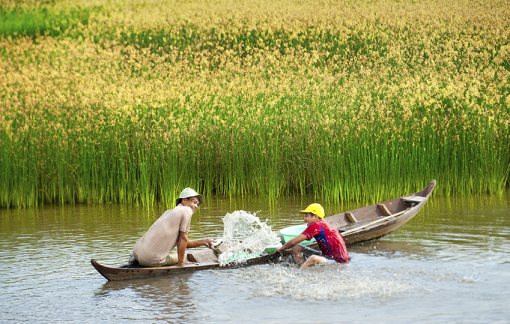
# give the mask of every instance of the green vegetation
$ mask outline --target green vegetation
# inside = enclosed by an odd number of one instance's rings
[[[12,37],[26,36],[35,37],[42,35],[46,35],[54,37],[64,34],[71,29],[75,29],[79,34],[79,29],[84,28],[88,23],[91,11],[96,11],[100,8],[86,8],[88,9],[75,8],[57,9],[45,6],[41,7],[25,7],[15,6],[13,7],[0,7],[0,35],[8,35]]]
[[[0,70],[5,77],[0,90],[0,207],[32,206],[47,203],[136,203],[151,205],[160,200],[171,207],[177,194],[188,185],[207,195],[265,195],[271,200],[287,194],[310,194],[325,202],[358,201],[374,202],[422,189],[432,178],[438,181],[435,195],[505,194],[510,184],[510,8],[506,1],[436,1],[429,3],[369,1],[353,5],[346,2],[285,1],[259,3],[227,1],[149,1],[141,2],[118,1],[22,7],[3,11],[6,23],[0,26]]]

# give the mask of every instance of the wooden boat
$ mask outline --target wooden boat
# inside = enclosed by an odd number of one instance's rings
[[[434,179],[425,189],[413,194],[365,207],[324,218],[342,233],[347,246],[380,238],[394,231],[414,217],[422,208],[429,198],[436,184]],[[187,254],[188,259],[196,264],[158,267],[148,267],[124,265],[119,267],[107,267],[92,259],[91,262],[95,269],[109,281],[133,279],[167,275],[208,269],[229,268],[274,262],[290,254],[289,250],[284,253],[265,254],[237,263],[231,263],[220,267],[218,260],[218,253],[211,249],[204,249]],[[311,243],[310,247],[317,248],[317,243]],[[276,234],[280,236],[283,244],[283,237],[277,230]]]

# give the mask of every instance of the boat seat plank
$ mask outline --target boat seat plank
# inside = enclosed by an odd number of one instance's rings
[[[406,197],[402,197],[402,200],[406,203],[419,203],[427,199],[425,198],[427,197],[415,196],[408,196]]]
[[[383,215],[390,216],[391,214],[391,213],[388,209],[384,204],[377,204],[378,208],[385,214]]]
[[[352,213],[348,212],[345,213],[345,214],[349,220],[353,223],[357,223],[358,222],[356,218]]]
[[[218,263],[218,258],[217,254],[214,250],[210,249],[204,249],[200,250],[187,254],[188,261],[200,263],[209,262],[214,262]]]

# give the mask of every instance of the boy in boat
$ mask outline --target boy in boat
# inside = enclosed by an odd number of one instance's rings
[[[324,208],[319,204],[315,203],[310,205],[304,210],[298,211],[305,215],[305,220],[307,227],[303,232],[280,247],[276,252],[283,252],[292,247],[291,254],[293,259],[296,264],[302,263],[303,250],[312,255],[304,262],[300,269],[305,269],[320,262],[336,262],[343,263],[351,261],[343,238],[339,231],[323,219],[324,217]],[[314,250],[308,247],[298,244],[306,239],[311,240],[313,236],[322,252]]]
[[[164,266],[177,264],[181,265],[193,263],[186,260],[185,248],[192,248],[200,246],[205,246],[210,248],[212,243],[217,241],[210,239],[188,240],[188,235],[192,215],[199,206],[203,204],[203,197],[194,190],[190,188],[186,188],[181,193],[179,197],[176,201],[176,208],[168,210],[161,216],[154,223],[144,235],[136,242],[129,260],[130,265],[138,263],[144,266]],[[177,245],[177,252],[172,252],[172,249]]]

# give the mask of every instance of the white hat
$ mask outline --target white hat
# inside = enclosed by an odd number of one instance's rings
[[[203,204],[203,196],[199,194],[194,190],[190,188],[185,188],[181,193],[178,199],[176,199],[176,205],[180,205],[178,204],[182,202],[180,201],[185,198],[197,197],[199,201],[198,207],[199,206]]]

